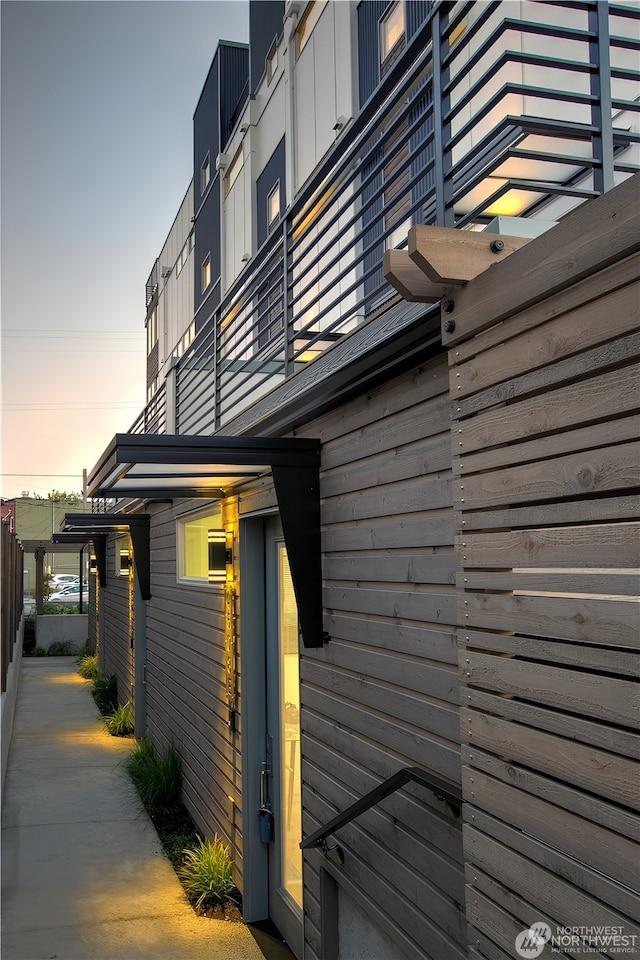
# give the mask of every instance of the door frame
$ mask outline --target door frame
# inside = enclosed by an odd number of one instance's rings
[[[243,915],[246,923],[269,919],[268,871],[269,867],[268,846],[260,839],[258,811],[260,806],[259,770],[265,757],[266,739],[266,718],[265,565],[265,524],[269,517],[277,515],[277,510],[239,520],[240,563],[240,650],[241,654],[243,827]]]
[[[239,520],[240,567],[240,607],[241,703],[243,812],[243,917],[248,923],[271,919],[269,891],[270,845],[263,842],[260,836],[260,772],[266,754],[268,653],[266,639],[268,627],[267,608],[267,591],[274,586],[267,578],[267,548],[272,538],[268,530],[269,521],[280,516],[277,510],[271,510]],[[300,948],[304,942],[304,913],[302,919]]]

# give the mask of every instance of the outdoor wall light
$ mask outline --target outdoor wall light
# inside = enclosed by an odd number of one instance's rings
[[[214,584],[225,583],[229,578],[229,571],[233,563],[233,533],[229,534],[223,529],[209,529],[208,534],[208,582]]]

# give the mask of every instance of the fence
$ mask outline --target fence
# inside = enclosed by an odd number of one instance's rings
[[[11,533],[7,523],[1,522],[1,554],[2,560],[0,577],[1,581],[0,606],[1,629],[2,663],[1,669],[2,679],[2,693],[6,691],[7,672],[11,663],[13,646],[15,642],[22,612],[23,602],[23,553],[22,548],[15,534]]]
[[[568,925],[581,931],[561,934],[559,945],[570,956],[591,945],[603,956],[615,956],[621,943],[598,941],[595,926],[616,927],[623,936],[639,936],[637,888],[639,855],[638,782],[638,600],[640,549],[637,494],[640,489],[638,429],[639,321],[638,247],[639,176],[576,212],[569,220],[496,265],[462,289],[455,298],[455,332],[449,337],[454,501],[460,520],[456,542],[459,597],[459,665],[462,682],[463,791],[466,805],[464,836],[470,957],[512,958],[517,935],[533,923],[547,924],[553,936]]]

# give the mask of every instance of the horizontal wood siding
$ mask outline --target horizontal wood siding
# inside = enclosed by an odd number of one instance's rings
[[[446,358],[411,372],[307,425],[296,433],[322,440],[321,495],[325,627],[332,639],[322,650],[303,650],[301,671],[304,834],[309,834],[402,767],[415,764],[454,784],[460,783],[459,704],[455,627],[457,612],[450,477],[449,410]],[[305,956],[321,958],[320,867],[328,869],[343,888],[398,945],[398,957],[458,960],[466,955],[466,932],[463,920],[464,883],[460,821],[448,815],[444,803],[426,789],[410,786],[392,795],[337,832],[336,839],[345,851],[344,867],[312,850],[305,860]]]
[[[116,553],[130,545],[128,539],[110,537],[107,542],[107,587],[101,590],[100,597],[101,608],[99,613],[104,619],[104,643],[101,660],[101,668],[107,675],[116,675],[119,704],[130,703],[135,710],[134,685],[134,661],[133,638],[134,623],[133,612],[133,568],[129,577],[115,575],[116,565]]]
[[[89,576],[88,620],[88,644],[89,650],[95,653],[97,652],[100,609],[100,585],[97,573],[91,572]]]
[[[450,349],[453,485],[458,530],[455,539],[459,660],[462,694],[464,837],[470,948],[472,957],[516,957],[515,937],[536,922],[547,922],[554,936],[558,927],[616,926],[628,936],[640,937],[638,889],[640,853],[638,706],[638,596],[640,559],[638,415],[640,404],[638,359],[640,355],[638,261],[630,238],[640,236],[636,182],[582,207],[575,216],[493,268],[461,291],[455,307],[457,341]],[[612,949],[594,943],[596,955],[609,957]],[[589,275],[578,268],[589,251]]]
[[[177,582],[177,520],[203,505],[203,501],[176,501],[173,505],[151,506],[151,597],[147,610],[147,714],[148,732],[157,748],[162,751],[171,743],[180,751],[183,769],[183,800],[199,830],[210,839],[216,833],[232,846],[238,887],[242,890],[242,842],[241,713],[239,709],[235,733],[229,730],[226,698],[224,649],[224,598],[221,586],[194,587]],[[226,523],[235,517],[235,501],[231,499],[225,503]]]

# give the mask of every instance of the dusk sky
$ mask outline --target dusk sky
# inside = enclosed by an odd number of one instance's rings
[[[248,4],[241,0],[1,0],[1,245],[2,449],[0,495],[11,498],[25,491],[45,496],[54,489],[81,492],[83,468],[91,469],[116,432],[126,432],[145,403],[145,284],[192,177],[192,117],[219,39],[248,41]]]

